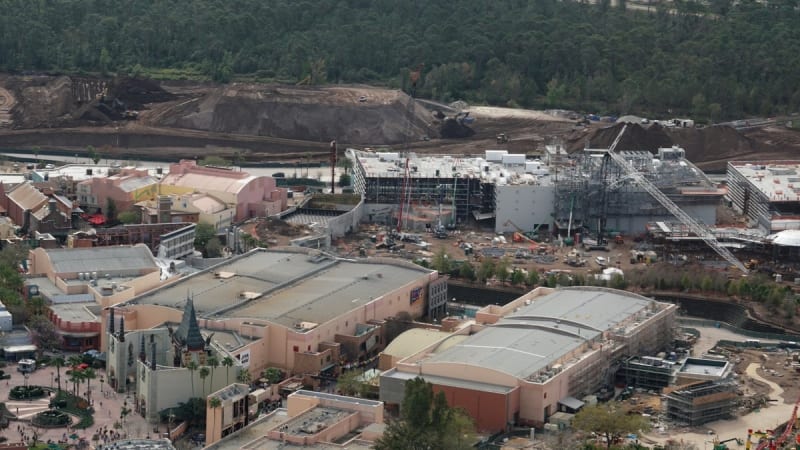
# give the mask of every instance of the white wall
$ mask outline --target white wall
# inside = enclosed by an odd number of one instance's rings
[[[507,185],[495,187],[495,198],[496,219],[495,232],[501,233],[518,231],[511,223],[505,225],[509,220],[525,231],[532,231],[537,224],[549,224],[553,223],[554,201],[554,187],[537,185]]]

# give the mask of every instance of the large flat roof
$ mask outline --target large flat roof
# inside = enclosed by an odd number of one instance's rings
[[[800,201],[800,161],[772,161],[752,162],[742,161],[740,162],[729,162],[729,166],[736,171],[773,202],[796,201]]]
[[[106,273],[117,276],[123,274],[130,275],[137,271],[144,270],[150,272],[159,269],[149,249],[144,245],[135,245],[134,246],[102,247],[61,249],[51,249],[45,250],[52,264],[54,273],[59,274],[66,273],[97,272],[99,277],[104,277]]]
[[[78,303],[71,303],[53,304],[48,307],[62,320],[77,323],[86,322],[95,322],[98,318],[94,313],[90,311],[89,307],[94,307],[98,305],[93,300],[92,302]]]
[[[429,274],[430,270],[405,264],[377,263],[373,261],[356,262],[316,257],[310,254],[259,249],[168,286],[135,298],[131,303],[159,305],[182,309],[188,294],[193,298],[195,308],[199,317],[218,318],[232,317],[262,319],[290,327],[302,322],[321,324],[367,303],[371,300]]]
[[[514,164],[504,164],[498,161],[489,161],[485,158],[477,156],[463,157],[444,155],[430,155],[421,156],[411,153],[408,162],[411,178],[439,178],[443,180],[457,178],[477,178],[493,182],[497,185],[506,185],[531,184],[550,185],[549,169],[543,162],[536,160],[526,160],[525,155],[509,155],[517,158]],[[401,157],[399,153],[381,152],[375,153],[352,150],[353,154],[357,159],[368,177],[396,178],[403,177],[405,172],[405,159]],[[489,153],[498,151],[488,150]]]
[[[566,354],[632,316],[646,309],[654,301],[637,295],[609,289],[577,288],[563,288],[536,299],[516,312],[444,351],[429,357],[424,363],[444,363],[485,367],[521,378],[527,378],[552,364]]]

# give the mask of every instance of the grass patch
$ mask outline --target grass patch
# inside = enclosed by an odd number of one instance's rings
[[[89,407],[86,400],[80,397],[77,397],[64,391],[60,391],[50,405],[54,405],[58,402],[62,401],[66,403],[66,406],[60,407],[59,410],[79,417],[80,421],[75,426],[75,428],[84,429],[92,426],[94,422],[93,417],[93,408]]]

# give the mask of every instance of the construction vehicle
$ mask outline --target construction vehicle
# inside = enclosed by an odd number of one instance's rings
[[[564,262],[568,265],[575,267],[579,267],[586,266],[587,262],[586,259],[582,258],[581,254],[577,250],[573,249],[565,256]]]
[[[614,243],[618,245],[620,245],[624,244],[624,240],[622,236],[621,235],[617,235],[615,236],[614,237]]]
[[[503,144],[508,142],[509,138],[505,133],[500,133],[496,135],[496,143],[499,144]]]
[[[404,223],[404,209],[407,209],[405,203],[410,201],[410,196],[408,196],[408,191],[410,182],[409,151],[414,119],[414,114],[416,102],[415,98],[417,86],[424,64],[419,64],[416,68],[409,73],[410,86],[408,106],[406,112],[406,121],[404,153],[405,153],[405,164],[398,215],[398,220],[396,228],[398,232],[402,230]]]
[[[732,438],[720,441],[719,438],[715,438],[713,442],[713,450],[730,450],[726,443],[731,442],[736,442],[737,445],[741,446],[745,442],[739,438]]]
[[[604,239],[600,239],[584,238],[582,242],[583,246],[586,251],[598,250],[603,251],[609,251],[608,245],[608,241]]]
[[[742,262],[737,259],[729,250],[718,242],[715,235],[704,225],[699,223],[680,208],[667,196],[662,192],[629,162],[615,150],[627,128],[626,123],[607,151],[608,156],[623,170],[624,176],[645,190],[680,222],[699,237],[726,261],[746,275],[750,272]]]

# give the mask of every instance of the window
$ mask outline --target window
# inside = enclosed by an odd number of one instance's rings
[[[297,346],[293,346],[293,351],[295,352],[299,352],[299,347]]]

